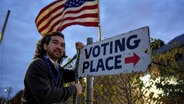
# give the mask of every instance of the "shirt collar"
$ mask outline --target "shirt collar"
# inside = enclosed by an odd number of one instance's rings
[[[47,58],[54,64],[55,67],[58,67],[59,65],[58,63],[56,63],[51,59],[48,56],[44,56]],[[57,69],[57,68],[56,69]]]

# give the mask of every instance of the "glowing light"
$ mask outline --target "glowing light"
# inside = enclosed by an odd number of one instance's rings
[[[7,89],[3,90],[6,92],[7,92]]]

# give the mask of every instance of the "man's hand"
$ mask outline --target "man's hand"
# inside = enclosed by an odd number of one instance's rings
[[[81,42],[76,42],[75,45],[76,49],[82,49],[85,45]]]
[[[80,95],[82,92],[82,88],[81,84],[74,83],[73,85],[76,87],[77,91],[77,95]]]

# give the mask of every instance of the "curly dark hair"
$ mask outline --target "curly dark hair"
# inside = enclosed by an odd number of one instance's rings
[[[51,33],[46,35],[42,38],[40,39],[36,45],[36,50],[35,51],[34,58],[32,59],[40,58],[44,57],[46,54],[46,50],[44,50],[44,44],[46,43],[48,45],[50,41],[52,36],[59,36],[63,38],[64,40],[64,35],[62,33],[58,32],[53,32]],[[60,63],[63,59],[67,57],[65,53],[65,51],[62,57],[58,59],[58,63]]]

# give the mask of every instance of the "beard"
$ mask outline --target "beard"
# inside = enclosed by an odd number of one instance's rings
[[[62,58],[64,52],[61,51],[57,49],[53,50],[52,52],[50,51],[47,52],[47,54],[50,58],[54,60],[58,60],[58,59]]]

